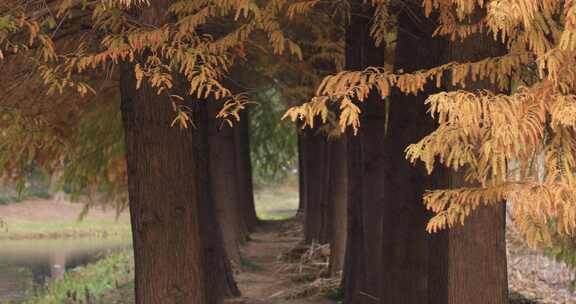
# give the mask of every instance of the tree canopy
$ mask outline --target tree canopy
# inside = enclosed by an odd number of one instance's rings
[[[551,228],[561,234],[572,234],[576,228],[576,180],[575,101],[576,2],[572,1],[538,0],[425,0],[424,11],[438,20],[435,34],[456,42],[484,32],[502,43],[506,50],[501,56],[476,59],[472,62],[451,62],[429,69],[408,73],[389,67],[370,67],[361,71],[341,71],[323,79],[310,102],[293,108],[285,114],[295,120],[301,118],[311,127],[316,115],[327,121],[333,103],[337,104],[341,132],[350,126],[355,132],[359,127],[359,105],[374,89],[385,99],[393,86],[407,94],[417,94],[430,82],[448,91],[428,97],[429,112],[440,123],[436,130],[406,150],[410,162],[422,161],[430,172],[439,164],[454,170],[464,168],[467,179],[479,185],[455,189],[433,189],[423,197],[426,205],[437,214],[429,223],[428,230],[435,231],[461,223],[476,207],[501,203],[505,199],[513,201],[515,219],[532,244],[547,242],[551,237]],[[349,9],[346,1],[230,0],[172,1],[166,14],[170,16],[163,24],[144,24],[136,19],[137,8],[156,5],[154,1],[138,0],[69,0],[33,1],[11,0],[0,3],[0,56],[5,73],[0,89],[3,94],[2,108],[7,109],[1,120],[10,126],[2,135],[6,140],[2,151],[5,169],[19,168],[33,160],[39,163],[49,159],[51,168],[57,167],[62,154],[79,149],[75,142],[79,135],[65,131],[81,126],[90,104],[113,98],[117,91],[116,77],[117,65],[124,61],[137,61],[134,72],[139,85],[146,82],[171,100],[175,113],[174,123],[186,128],[194,122],[179,93],[173,91],[173,74],[183,75],[187,82],[186,93],[198,99],[214,98],[227,100],[220,117],[234,116],[247,103],[224,83],[233,65],[268,53],[287,56],[285,65],[278,63],[274,78],[280,80],[287,66],[319,68],[309,50],[313,50],[333,65],[319,73],[300,73],[302,87],[319,82],[319,77],[342,68],[342,52],[335,24],[346,20]],[[371,33],[376,44],[386,42],[396,21],[388,9],[400,2],[390,0],[368,1],[376,9]],[[311,14],[317,23],[315,45],[310,47],[298,37],[297,21]],[[509,95],[466,88],[469,79],[490,81],[502,88],[515,87]],[[41,133],[28,132],[26,138],[18,140],[25,129],[42,129]],[[538,179],[538,171],[544,172],[544,178]],[[46,103],[46,94],[53,97]]]
[[[342,130],[351,127],[355,132],[359,127],[360,110],[354,101],[364,101],[372,90],[376,90],[385,99],[393,86],[407,94],[417,94],[430,82],[446,89],[455,88],[429,97],[426,102],[430,113],[440,124],[436,130],[406,150],[407,158],[412,162],[422,161],[430,173],[437,164],[456,170],[464,168],[467,180],[479,184],[473,187],[431,190],[424,196],[424,203],[437,214],[427,225],[431,232],[462,223],[471,212],[480,206],[498,204],[505,200],[512,201],[515,221],[532,244],[551,241],[551,230],[561,234],[572,234],[576,228],[575,190],[574,177],[576,162],[574,95],[575,23],[576,2],[572,1],[523,1],[426,0],[422,3],[428,16],[437,16],[439,25],[434,35],[443,36],[455,43],[485,32],[505,46],[506,52],[497,57],[479,58],[471,62],[454,62],[409,74],[380,67],[370,67],[362,71],[344,71],[324,79],[313,99],[305,105],[291,109],[287,114],[293,119],[302,118],[311,126],[315,115],[325,119],[329,103],[337,103],[341,110],[339,123]],[[503,88],[514,86],[512,94],[502,94],[465,87],[468,79],[489,81]],[[385,34],[375,22],[372,33],[376,41],[381,40]],[[372,1],[375,6],[387,5],[388,1]],[[544,178],[538,179],[538,172],[544,173]]]

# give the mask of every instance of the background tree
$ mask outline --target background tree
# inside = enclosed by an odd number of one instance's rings
[[[572,24],[573,4],[550,1],[539,3],[492,1],[486,4],[487,16],[472,24],[457,24],[463,20],[469,20],[477,13],[478,3],[466,0],[456,1],[430,0],[424,2],[425,13],[439,12],[440,24],[435,33],[458,40],[479,32],[490,32],[494,38],[502,40],[506,46],[505,54],[471,62],[453,62],[411,73],[390,73],[382,68],[368,68],[362,71],[346,72],[327,77],[319,88],[317,97],[304,107],[296,108],[289,112],[294,118],[299,114],[311,122],[313,114],[321,113],[327,103],[338,102],[343,109],[340,118],[341,127],[358,128],[359,110],[350,102],[351,98],[366,99],[372,88],[386,97],[393,86],[406,93],[419,93],[429,81],[442,86],[444,76],[449,76],[450,85],[464,85],[470,79],[487,80],[499,89],[508,88],[511,78],[520,82],[524,71],[533,68],[539,72],[536,80],[510,94],[499,94],[482,91],[463,90],[439,93],[428,98],[427,103],[439,123],[439,128],[407,149],[407,156],[410,161],[423,160],[430,172],[437,163],[455,170],[464,166],[467,181],[476,182],[481,186],[428,192],[424,197],[426,206],[438,214],[429,222],[428,231],[434,231],[462,223],[471,212],[480,206],[500,204],[504,198],[524,202],[514,205],[515,222],[532,244],[546,242],[551,237],[544,223],[554,219],[558,233],[571,233],[570,211],[572,192],[567,188],[572,179],[573,146],[571,141],[572,123],[565,114],[571,112],[573,80],[566,63],[571,62],[573,47],[573,28]],[[530,169],[535,165],[534,157],[541,152],[545,155],[546,180],[536,183]],[[518,174],[511,178],[506,169],[509,161],[518,162]],[[376,37],[385,37],[385,31],[375,30]]]
[[[384,176],[382,155],[386,124],[385,108],[378,95],[374,92],[364,103],[356,105],[362,107],[363,114],[362,119],[363,127],[356,136],[349,136],[347,156],[348,166],[348,240],[344,276],[345,303],[373,303],[379,299],[380,277],[379,269],[381,264],[382,216],[382,210],[385,194],[381,190],[380,182]],[[376,47],[370,35],[371,17],[374,12],[373,8],[362,1],[354,1],[351,5],[351,16],[346,39],[346,69],[362,69],[372,65],[383,66],[385,62],[385,47]]]

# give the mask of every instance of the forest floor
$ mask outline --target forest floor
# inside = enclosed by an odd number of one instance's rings
[[[287,263],[280,258],[297,246],[301,239],[293,232],[300,224],[293,220],[279,220],[277,221],[263,221],[252,235],[250,241],[242,247],[243,259],[243,265],[236,268],[235,278],[243,297],[226,300],[225,304],[333,304],[338,303],[319,295],[291,298],[291,291],[298,290],[302,287],[310,284],[305,282],[297,283],[293,281],[292,273],[283,271]],[[132,288],[133,284],[124,284],[99,297],[96,303],[103,304],[130,304],[134,303]]]
[[[244,257],[249,263],[244,270],[236,274],[236,278],[243,297],[239,299],[230,300],[229,303],[255,304],[304,304],[308,303],[323,304],[337,303],[321,296],[292,299],[292,292],[302,288],[298,283],[293,280],[292,273],[286,271],[286,266],[288,262],[284,261],[281,257],[296,247],[301,240],[299,236],[294,234],[294,230],[298,229],[298,223],[294,220],[288,221],[270,221],[262,222],[257,231],[251,235],[251,240],[242,249]],[[311,282],[300,282],[301,285],[307,285]]]
[[[508,282],[512,299],[524,298],[511,303],[513,304],[530,304],[534,303],[543,304],[572,304],[576,303],[576,292],[573,285],[576,281],[575,270],[564,263],[557,261],[553,258],[543,254],[541,250],[536,250],[528,247],[513,225],[508,224],[506,233],[507,247]]]
[[[327,287],[325,282],[318,279],[317,272],[308,278],[310,266],[287,258],[297,249],[302,238],[302,224],[298,218],[287,220],[295,214],[297,206],[297,194],[293,186],[281,186],[256,191],[257,210],[259,217],[263,219],[256,232],[251,235],[251,240],[242,246],[243,260],[235,268],[235,276],[242,294],[241,298],[229,300],[228,304],[334,304],[338,302],[328,298],[325,291],[335,291],[335,281]],[[103,231],[130,235],[129,220],[125,213],[116,222],[114,210],[92,210],[83,222],[76,221],[84,205],[40,199],[35,199],[24,202],[0,206],[0,217],[5,223],[0,226],[0,239],[42,238],[84,236],[97,236]],[[576,273],[566,265],[526,246],[510,224],[507,231],[508,271],[510,289],[514,304],[535,303],[576,303],[576,293],[572,291]],[[99,296],[97,303],[108,304],[133,304],[132,281],[121,280],[112,289]],[[324,268],[326,254],[320,254],[320,260],[311,261],[316,264],[323,264],[315,270]]]

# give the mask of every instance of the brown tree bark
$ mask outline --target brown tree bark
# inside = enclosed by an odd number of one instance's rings
[[[137,304],[182,303],[207,303],[209,289],[215,286],[208,286],[204,264],[203,242],[199,225],[199,207],[206,198],[207,185],[203,183],[202,171],[196,167],[200,157],[198,153],[200,142],[198,131],[186,130],[169,127],[174,115],[170,102],[166,97],[157,95],[155,90],[145,83],[137,90],[134,75],[134,65],[126,63],[121,72],[121,80],[122,112],[126,138],[129,200],[133,238],[135,266],[135,299]]]
[[[442,303],[455,304],[460,303],[483,304],[508,304],[508,292],[507,269],[505,234],[505,203],[496,206],[479,208],[470,215],[463,226],[456,226],[448,231],[448,239],[449,255],[447,268],[448,272],[448,285],[447,300]],[[466,186],[463,175],[459,174],[451,174],[451,187]]]
[[[384,103],[377,94],[372,94],[360,105],[362,110],[361,121],[361,128],[356,136],[349,136],[349,141],[347,154],[348,162],[348,242],[346,252],[344,278],[345,303],[357,304],[372,303],[378,303],[379,289],[379,277],[382,230],[381,216],[385,195],[381,187],[381,182],[384,177],[382,152],[383,148],[385,129],[385,118]],[[362,1],[358,0],[351,3],[352,7],[351,20],[347,31],[346,70],[358,70],[371,66],[384,66],[385,52],[384,47],[375,47],[370,34],[370,17],[373,12],[369,5],[365,5]]]
[[[198,168],[202,158],[198,152],[202,150],[203,141],[199,139],[202,131],[185,130],[169,127],[174,115],[169,98],[164,95],[157,95],[156,90],[144,81],[140,89],[136,89],[134,70],[135,63],[126,63],[121,66],[121,104],[127,152],[128,186],[135,264],[135,300],[137,304],[178,303],[220,303],[217,301],[211,302],[210,290],[216,289],[207,278],[204,260],[204,241],[200,227],[200,206],[208,197],[208,187],[204,171]],[[137,12],[139,20],[148,24],[161,24],[168,19],[167,8],[171,2],[166,0],[160,0]],[[145,58],[139,58],[142,63]]]
[[[201,201],[200,208],[200,228],[203,241],[204,265],[207,270],[206,275],[207,286],[214,286],[207,291],[207,303],[221,303],[224,298],[240,296],[240,292],[237,286],[232,273],[232,266],[225,249],[223,239],[223,235],[217,214],[215,203],[213,197],[213,189],[210,176],[210,157],[208,131],[210,126],[209,121],[209,116],[206,102],[197,102],[195,106],[198,110],[194,117],[199,133],[199,139],[202,143],[198,145],[198,154],[200,157],[197,163],[197,169],[201,172],[202,184],[206,186],[205,199]]]
[[[305,171],[306,193],[306,211],[304,215],[304,235],[305,243],[309,244],[313,243],[328,244],[330,239],[329,214],[328,202],[326,198],[328,185],[329,153],[327,138],[316,128],[306,130],[304,138]]]
[[[460,303],[481,304],[508,304],[507,258],[506,254],[505,231],[505,202],[492,207],[481,207],[472,213],[463,226],[454,227],[448,231],[448,241],[447,277],[448,283],[447,300],[441,303],[456,304]],[[505,48],[500,42],[493,40],[490,34],[475,34],[462,41],[452,42],[448,56],[451,61],[466,62],[472,62],[495,56],[502,56],[505,52]],[[475,81],[470,78],[466,82],[466,90],[490,90],[497,93],[502,93],[496,84],[492,84],[487,80]],[[463,172],[451,173],[450,180],[450,186],[454,188],[469,186],[465,181]],[[484,9],[478,8],[478,12],[471,22],[478,20],[485,14]]]
[[[329,217],[331,222],[330,231],[330,244],[331,252],[329,270],[330,276],[334,276],[343,270],[347,236],[347,182],[347,150],[346,137],[342,137],[329,142],[330,157],[330,162],[328,166],[330,170],[329,177],[328,199],[329,205]]]
[[[236,125],[234,129],[235,133],[237,175],[239,195],[241,210],[244,217],[244,221],[249,232],[253,232],[258,222],[255,206],[253,191],[252,170],[250,151],[250,130],[249,118],[250,120],[249,110],[245,110],[240,113],[240,120]]]
[[[224,121],[215,117],[222,107],[223,103],[218,101],[210,100],[208,103],[208,116],[209,126],[208,137],[210,161],[209,171],[211,186],[211,191],[215,204],[217,216],[222,229],[224,244],[228,258],[238,265],[240,265],[240,254],[239,247],[246,239],[248,235],[248,229],[244,220],[245,219],[241,204],[243,202],[240,196],[240,192],[238,180],[237,159],[235,136],[235,130]]]
[[[436,123],[428,114],[424,102],[429,95],[440,91],[431,84],[417,95],[407,95],[395,89],[390,97],[388,129],[383,150],[383,165],[384,177],[381,182],[381,191],[386,193],[383,214],[383,234],[382,251],[380,303],[397,303],[412,304],[428,303],[433,300],[430,294],[437,291],[431,288],[437,283],[441,289],[445,280],[438,282],[432,281],[431,271],[439,261],[431,259],[431,254],[441,257],[446,251],[431,252],[432,237],[424,230],[430,215],[426,210],[422,200],[423,192],[438,181],[433,181],[422,164],[412,165],[405,159],[405,150],[407,146],[418,141],[434,129]],[[442,63],[442,57],[445,44],[441,39],[431,37],[435,27],[433,23],[421,13],[421,8],[416,5],[404,7],[399,15],[399,27],[395,57],[395,71],[402,70],[407,73],[436,66]]]
[[[416,141],[431,131],[434,125],[426,115],[422,103],[427,96],[436,90],[429,88],[417,96],[393,95],[391,99],[389,132],[386,146],[390,153],[390,172],[397,172],[387,180],[385,188],[390,194],[386,213],[394,216],[384,219],[384,235],[393,235],[392,239],[386,237],[382,248],[394,248],[384,254],[382,272],[384,273],[381,303],[435,303],[439,304],[480,303],[500,304],[507,303],[507,285],[505,239],[505,213],[503,205],[492,208],[484,208],[474,213],[464,225],[433,235],[424,235],[423,230],[428,217],[422,207],[420,198],[424,189],[464,186],[462,173],[453,174],[439,168],[432,177],[426,177],[423,168],[411,168],[400,158],[406,145]],[[426,22],[423,15],[415,5],[409,14],[405,12],[400,15],[400,29],[396,54],[396,67],[409,72],[438,65],[447,59],[465,62],[475,61],[490,56],[501,55],[502,47],[487,36],[475,35],[462,43],[452,43],[450,49],[440,46],[447,43],[431,38],[434,25]],[[467,88],[488,89],[496,90],[495,86],[485,83],[467,81]],[[445,58],[446,49],[450,54]]]

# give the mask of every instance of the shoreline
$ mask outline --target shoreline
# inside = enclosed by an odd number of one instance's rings
[[[74,203],[45,199],[33,199],[0,206],[0,241],[11,240],[27,240],[50,239],[127,237],[131,235],[130,219],[127,212],[118,215],[115,210],[96,208],[91,209],[84,217],[80,219],[85,207],[84,203]]]

